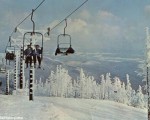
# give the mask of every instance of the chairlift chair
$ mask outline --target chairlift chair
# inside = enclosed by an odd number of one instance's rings
[[[23,51],[25,51],[25,43],[26,37],[27,35],[31,36],[35,36],[36,35],[40,37],[41,37],[41,43],[42,41],[41,46],[41,60],[42,62],[43,52],[43,37],[44,37],[42,33],[40,32],[35,32],[35,23],[33,19],[33,16],[34,10],[32,10],[31,19],[31,20],[33,24],[33,31],[31,32],[26,32],[23,37]],[[30,45],[33,44],[32,41],[32,39],[30,39]],[[23,59],[24,57],[24,52],[23,54]]]
[[[7,60],[12,61],[15,59],[15,47],[13,46],[7,46],[5,50],[6,56],[5,57],[7,63]]]
[[[39,32],[33,32],[35,33],[31,32],[27,32],[24,34],[23,41],[23,51],[25,51],[25,42],[27,34],[28,35],[32,35],[30,36],[35,35],[41,36],[41,46],[40,44],[41,52],[42,57],[43,55],[43,34]],[[30,46],[32,43],[30,40],[30,42]],[[31,47],[32,47],[33,46],[31,46]],[[23,55],[24,57],[24,54]]]
[[[73,48],[72,49],[71,40],[71,36],[67,34],[63,35],[65,34],[60,34],[59,36],[58,34],[57,43],[57,48],[55,54],[55,55],[60,54],[66,55],[71,54],[73,54],[75,52]],[[60,37],[68,37],[69,39],[69,43],[67,40],[67,42],[60,40]]]
[[[65,19],[66,25],[64,28],[64,34],[62,34],[58,35],[57,40],[57,48],[55,52],[55,55],[61,54],[65,55],[72,54],[75,52],[73,48],[72,49],[71,40],[71,36],[70,35],[65,33],[65,30],[67,26],[67,19]],[[65,43],[66,39],[65,41],[60,39],[60,37],[65,37],[63,38],[67,37],[66,38],[68,37],[69,39],[69,43],[68,41],[66,42]]]

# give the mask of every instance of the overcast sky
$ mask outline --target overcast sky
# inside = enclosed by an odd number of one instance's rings
[[[150,27],[150,0],[89,0],[86,4],[68,19],[68,27],[65,31],[72,36],[72,43],[74,48],[78,51],[97,52],[111,52],[134,53],[141,53],[144,51],[145,43],[145,27]],[[42,0],[0,0],[0,34],[1,38],[0,38],[2,46],[0,50],[4,50],[10,34],[16,25],[31,12],[31,10],[37,6]],[[45,29],[48,27],[52,27],[55,25],[66,16],[73,10],[85,0],[46,0],[40,8],[36,11],[34,15],[34,19],[36,23],[36,29]],[[56,48],[56,39],[57,35],[63,32],[64,23],[63,23],[53,31],[54,36],[51,36],[51,41],[48,42],[47,47],[49,43],[51,47]],[[25,29],[29,28],[31,24],[32,26],[30,19],[28,19],[19,27]]]

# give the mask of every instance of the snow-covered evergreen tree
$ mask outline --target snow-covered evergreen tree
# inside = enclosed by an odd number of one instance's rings
[[[44,87],[44,82],[43,84],[41,77],[38,83],[36,82],[34,89],[37,89],[35,90],[38,96],[45,96]]]
[[[101,75],[101,88],[100,86],[101,90],[100,89],[101,93],[101,99],[105,99],[105,85],[106,87],[104,75]]]
[[[127,92],[126,91],[124,81],[121,86],[121,88],[119,92],[120,96],[119,94],[119,102],[126,104],[128,104],[129,100],[128,102]]]
[[[110,76],[110,73],[108,73],[106,74],[105,87],[105,97],[106,99],[110,99],[110,97],[112,93],[112,84]]]
[[[50,91],[50,95],[52,96],[63,97],[67,97],[74,94],[71,92],[73,92],[72,83],[72,79],[69,75],[67,70],[63,68],[62,68],[61,64],[60,66],[57,66],[56,71],[57,72],[54,72],[52,71],[49,77],[49,81],[48,79],[50,86],[49,84],[50,88],[49,87]]]
[[[48,78],[50,82],[50,96],[52,96],[56,97],[57,95],[57,85],[54,71],[51,71],[49,78]]]
[[[44,85],[43,91],[45,92],[45,96],[50,96],[50,83],[49,79],[46,79],[46,81]]]
[[[37,79],[34,84],[34,95],[43,96],[63,97],[67,97],[68,98],[72,97],[77,98],[96,99],[108,99],[116,101],[122,103],[134,106],[135,107],[139,107],[141,108],[146,107],[146,97],[143,95],[142,90],[140,85],[137,93],[132,89],[128,73],[126,76],[127,80],[127,84],[125,87],[125,83],[120,81],[119,77],[114,77],[114,81],[111,80],[110,73],[108,73],[107,72],[106,77],[103,75],[101,75],[101,83],[97,83],[94,78],[93,76],[89,76],[84,73],[83,69],[80,70],[80,75],[79,79],[75,80],[72,80],[72,79],[69,75],[68,71],[64,68],[61,66],[57,66],[56,71],[51,71],[51,72],[48,78],[44,83],[40,77],[39,83]],[[29,91],[28,85],[28,81],[27,79],[25,87],[26,91]]]
[[[79,85],[80,89],[79,87],[80,97],[82,98],[86,98],[86,80],[85,75],[82,68],[81,70],[80,68],[80,76],[79,81]]]
[[[99,99],[99,87],[100,87],[96,82],[94,79],[93,75],[91,78],[92,85],[91,88],[92,90],[92,94],[91,98],[95,99]]]
[[[130,81],[129,76],[130,75],[126,74],[127,83],[126,88],[128,100],[129,101],[128,104],[132,103],[131,102],[132,96],[133,98],[132,93],[133,92]]]
[[[80,96],[80,89],[79,80],[73,80],[73,94],[74,98],[79,98]]]
[[[120,102],[121,88],[122,84],[121,86],[121,81],[120,80],[117,76],[116,78],[115,76],[113,86],[113,92],[114,90],[113,95],[112,97],[115,101]]]
[[[134,104],[135,107],[144,108],[145,104],[144,99],[144,95],[143,95],[141,86],[139,84],[139,87],[136,94]]]

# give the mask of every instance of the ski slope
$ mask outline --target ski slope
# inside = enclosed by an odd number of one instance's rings
[[[28,101],[28,97],[26,96],[8,96],[0,95],[0,117],[6,116],[9,117],[21,117],[25,120],[147,120],[147,111],[145,110],[127,106],[122,104],[110,101],[96,100],[84,99],[64,98],[41,97],[34,97],[34,101]]]

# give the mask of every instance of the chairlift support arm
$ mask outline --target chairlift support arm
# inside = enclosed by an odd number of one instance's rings
[[[9,41],[11,47],[11,36],[9,36]]]
[[[64,37],[65,35],[65,31],[67,27],[67,19],[65,19],[65,22],[66,26],[64,28]]]
[[[33,33],[34,35],[35,27],[35,23],[33,19],[34,8],[33,10],[32,8],[31,20],[33,24]]]

